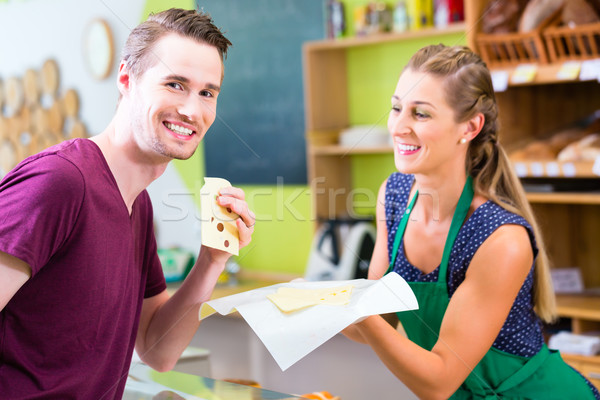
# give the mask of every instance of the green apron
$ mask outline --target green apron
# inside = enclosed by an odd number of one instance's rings
[[[583,377],[567,365],[556,351],[551,351],[544,344],[541,351],[532,358],[517,356],[491,348],[451,398],[456,399],[561,399],[596,399]],[[459,231],[467,215],[474,195],[471,176],[469,176],[459,200],[445,244],[437,282],[408,282],[420,305],[418,310],[397,313],[399,319],[410,340],[430,351],[437,341],[442,320],[449,302],[446,277],[450,253]],[[400,242],[404,234],[409,217],[418,195],[417,191],[407,208],[402,218],[395,236],[389,272],[393,270]]]

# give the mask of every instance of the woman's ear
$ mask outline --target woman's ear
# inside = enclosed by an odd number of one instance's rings
[[[478,113],[472,118],[465,122],[465,130],[462,136],[461,141],[463,138],[467,141],[471,141],[479,134],[483,127],[485,122],[485,117],[482,113]]]

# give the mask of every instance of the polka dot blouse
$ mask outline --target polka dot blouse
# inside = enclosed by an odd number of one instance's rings
[[[508,211],[491,201],[488,201],[477,208],[461,228],[451,251],[447,273],[448,291],[450,298],[464,280],[467,269],[476,251],[487,238],[499,227],[506,224],[517,224],[525,227],[529,234],[534,254],[538,254],[532,228],[525,219]],[[541,322],[533,311],[532,289],[533,285],[533,266],[520,290],[505,322],[493,344],[493,348],[512,354],[525,357],[531,357],[538,353],[543,344]],[[400,221],[407,207],[409,194],[414,181],[414,176],[395,173],[388,178],[385,197],[385,209],[388,233],[388,253],[391,261],[394,239]],[[393,270],[409,282],[434,282],[438,281],[439,266],[429,274],[424,274],[406,259],[404,249],[404,242],[401,241]]]

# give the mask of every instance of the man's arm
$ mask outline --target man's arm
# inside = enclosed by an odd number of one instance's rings
[[[14,295],[31,276],[31,268],[27,263],[15,257],[1,251],[0,252],[0,311],[2,311],[6,305]]]
[[[155,370],[164,371],[171,370],[193,337],[199,326],[199,309],[202,303],[209,300],[218,278],[223,271],[230,254],[213,248],[202,246],[198,259],[182,285],[171,298],[165,290],[155,296],[144,299],[136,341],[136,349],[141,359]],[[236,188],[222,189],[218,201],[220,205],[229,207],[241,217],[236,222],[239,234],[241,248],[249,243],[254,229],[255,217],[246,204],[243,191]]]

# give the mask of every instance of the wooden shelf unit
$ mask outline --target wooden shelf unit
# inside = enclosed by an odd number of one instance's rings
[[[506,92],[496,93],[500,115],[500,140],[507,149],[515,148],[524,142],[543,137],[591,114],[600,108],[599,88],[597,81],[566,81],[557,79],[558,72],[561,68],[561,63],[538,65],[538,72],[533,82],[518,85],[510,84]],[[600,192],[558,192],[554,193],[528,193],[528,198],[538,218],[552,264],[556,267],[581,267],[585,288],[600,288],[600,250],[597,242],[600,237]],[[600,296],[557,296],[559,316],[571,319],[571,328],[574,333],[600,332]],[[590,357],[564,354],[563,358],[593,382],[596,386],[600,388],[600,356]],[[475,36],[480,30],[480,18],[488,1],[465,0],[465,16],[469,34],[467,40],[469,46],[475,50]],[[598,177],[598,187],[600,190],[600,177]],[[514,69],[505,69],[511,74]]]

